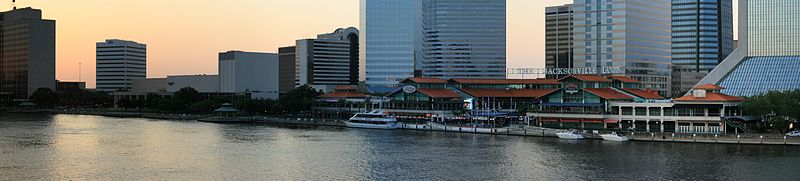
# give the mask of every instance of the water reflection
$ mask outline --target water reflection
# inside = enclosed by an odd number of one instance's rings
[[[259,125],[225,125],[191,122],[178,122],[143,119],[130,119],[67,115],[43,116],[0,115],[0,178],[11,180],[29,179],[38,180],[262,180],[406,180],[410,179],[443,180],[609,180],[636,179],[654,180],[675,179],[702,180],[795,180],[800,177],[793,167],[800,159],[797,147],[633,142],[618,143],[589,140],[576,141],[547,138],[465,134],[422,131],[390,131],[316,127],[279,127]]]

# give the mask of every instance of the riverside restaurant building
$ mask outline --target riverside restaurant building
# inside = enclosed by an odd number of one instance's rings
[[[354,102],[373,109],[381,109],[390,114],[400,118],[412,118],[436,120],[474,118],[483,119],[519,117],[524,124],[554,128],[593,130],[616,130],[656,132],[722,133],[729,130],[746,129],[733,119],[741,114],[739,106],[744,99],[719,93],[722,87],[709,85],[695,87],[690,95],[673,99],[666,99],[653,90],[642,89],[642,85],[639,81],[622,76],[574,75],[569,75],[559,79],[466,79],[408,78],[400,82],[402,87],[388,94],[379,96],[357,93],[354,88],[344,89],[321,96],[319,105],[324,108],[335,107],[335,102]]]

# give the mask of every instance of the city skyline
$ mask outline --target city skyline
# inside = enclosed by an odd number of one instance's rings
[[[125,39],[144,43],[150,46],[148,54],[148,77],[164,77],[168,75],[207,74],[217,74],[217,53],[229,50],[255,51],[277,53],[277,48],[292,45],[296,39],[310,38],[338,27],[359,27],[359,1],[355,0],[316,1],[310,0],[290,1],[270,1],[202,2],[183,0],[166,2],[156,1],[125,1],[105,2],[96,0],[70,2],[60,1],[30,1],[17,2],[17,8],[28,7],[42,9],[44,18],[57,20],[57,68],[56,75],[58,80],[75,81],[80,78],[87,83],[87,87],[95,87],[95,73],[92,68],[95,62],[94,43],[108,39]],[[524,67],[544,67],[544,11],[546,6],[569,4],[572,0],[550,0],[540,1],[508,0],[508,21],[507,60],[509,68]],[[321,14],[314,12],[324,12],[328,9],[340,9],[339,13]],[[79,62],[84,71],[78,76]],[[238,30],[235,34],[225,34],[232,29]],[[280,18],[292,13],[293,18]],[[140,11],[149,13],[132,16]],[[190,2],[191,6],[183,6]]]

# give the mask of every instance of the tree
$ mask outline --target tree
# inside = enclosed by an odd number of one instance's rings
[[[190,105],[187,109],[188,112],[195,113],[205,113],[213,111],[214,108],[216,107],[214,101],[212,100],[203,100]]]
[[[146,107],[150,109],[157,110],[159,110],[162,106],[162,96],[156,93],[148,93],[146,96],[145,108]]]
[[[754,115],[759,115],[772,125],[772,128],[781,131],[786,131],[789,123],[796,122],[800,119],[800,94],[800,90],[795,90],[791,91],[783,91],[785,92],[772,91],[759,95],[751,97],[742,103],[742,108],[745,114]]]
[[[164,110],[170,111],[173,112],[180,112],[185,111],[188,106],[182,102],[178,101],[174,99],[163,99],[160,105],[162,105]]]
[[[789,128],[789,124],[792,123],[785,117],[772,117],[767,120],[770,126],[771,127],[782,133],[788,132]]]
[[[296,113],[310,110],[315,103],[317,99],[322,93],[307,85],[303,85],[286,93],[283,97],[281,97],[279,101],[287,112]]]
[[[203,100],[205,98],[200,93],[193,88],[189,87],[184,87],[186,88],[182,88],[173,94],[173,99],[179,102],[183,103],[187,106]]]
[[[109,107],[113,106],[113,97],[109,95],[102,92],[95,92],[83,91],[83,92],[80,97],[83,106],[98,107]]]
[[[59,95],[52,90],[53,89],[45,88],[38,88],[30,97],[30,99],[33,103],[39,105],[37,106],[50,107],[56,105],[59,101]]]
[[[279,115],[283,114],[284,110],[283,106],[279,103],[275,103],[271,106],[270,110],[270,114],[275,115]]]

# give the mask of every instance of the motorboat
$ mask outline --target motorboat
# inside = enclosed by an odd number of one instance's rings
[[[582,139],[585,137],[583,135],[578,132],[574,130],[567,130],[569,131],[564,131],[556,133],[556,134],[559,138],[566,139],[575,139],[573,140]]]
[[[345,122],[346,126],[352,128],[380,129],[398,129],[398,124],[396,118],[386,115],[383,111],[379,110],[375,110],[365,113],[359,113],[355,115]]]
[[[620,142],[629,141],[629,138],[620,134],[616,132],[612,132],[612,133],[607,134],[603,134],[599,135],[605,140],[610,141],[616,141]]]

